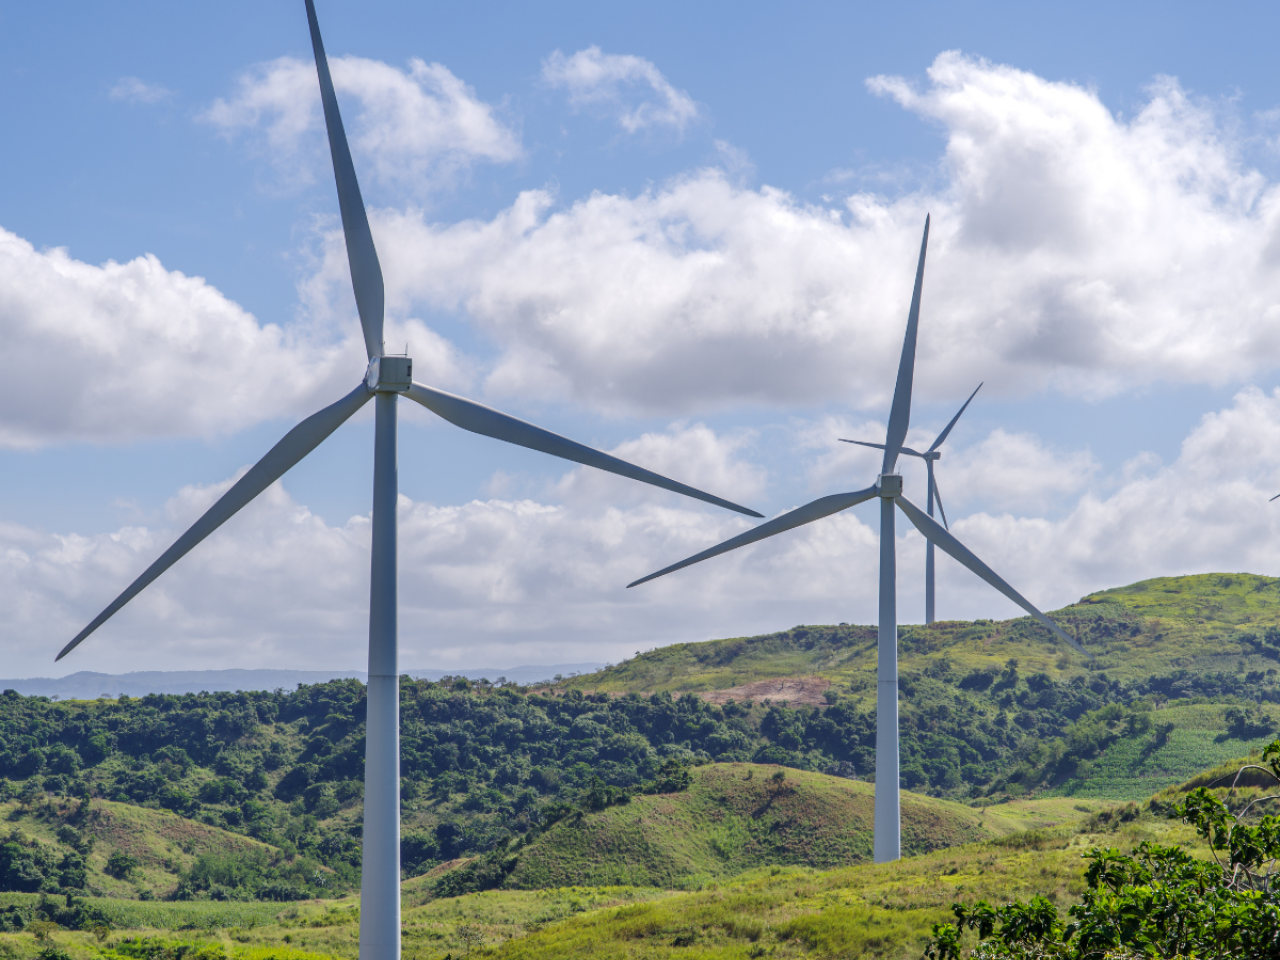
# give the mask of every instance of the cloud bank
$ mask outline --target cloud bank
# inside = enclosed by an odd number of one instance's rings
[[[878,523],[874,506],[860,507],[629,591],[624,584],[749,527],[749,521],[663,493],[622,502],[595,496],[590,470],[573,470],[542,500],[491,499],[450,506],[400,499],[402,662],[425,664],[613,659],[657,644],[756,633],[802,623],[875,622]],[[1280,485],[1280,395],[1249,388],[1190,432],[1177,459],[1166,466],[1147,462],[1101,494],[1096,484],[1066,496],[1046,470],[1028,477],[1032,490],[1067,501],[1058,520],[1007,512],[952,516],[952,531],[1043,610],[1064,605],[1091,591],[1150,577],[1206,570],[1272,572],[1280,569],[1280,515],[1264,502]],[[277,485],[170,571],[76,653],[75,670],[142,658],[169,666],[222,663],[286,666],[305,648],[310,662],[361,669],[366,633],[369,525],[366,516],[329,526]],[[16,601],[0,611],[0,628],[22,658],[53,652],[123,587],[224,489],[227,484],[182,490],[168,505],[164,529],[129,527],[96,537],[43,535],[13,524],[0,526],[0,591]],[[744,443],[692,425],[638,439],[613,451],[654,454],[645,464],[662,469],[663,454],[686,464],[676,475],[698,485],[741,474]],[[1013,606],[954,562],[939,561],[939,613],[948,619],[1015,615]],[[922,616],[923,541],[904,521],[899,527],[899,610],[904,623]],[[1011,443],[998,433],[955,451],[958,462],[982,458],[994,472],[1015,470],[1034,438]],[[909,495],[922,502],[922,477],[909,481]],[[967,496],[957,476],[955,503]]]
[[[386,239],[389,296],[407,308],[462,310],[500,346],[487,386],[497,393],[563,397],[620,411],[693,415],[743,404],[786,406],[842,401],[864,409],[887,405],[923,220],[933,212],[917,381],[923,399],[955,398],[981,378],[996,395],[1023,396],[1049,389],[1074,397],[1103,397],[1154,382],[1221,385],[1246,379],[1280,363],[1280,192],[1258,172],[1245,166],[1233,136],[1171,80],[1156,82],[1144,107],[1130,119],[1116,117],[1090,90],[949,52],[936,60],[921,91],[896,78],[874,78],[870,88],[942,128],[947,143],[936,188],[893,198],[859,192],[835,206],[806,203],[782,189],[737,187],[718,169],[699,170],[633,196],[598,193],[562,206],[548,190],[529,190],[493,218],[438,224],[415,210],[381,210],[375,228]],[[318,277],[342,270],[341,258],[329,256]]]

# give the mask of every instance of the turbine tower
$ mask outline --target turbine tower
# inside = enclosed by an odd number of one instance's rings
[[[937,486],[934,471],[934,463],[942,456],[939,449],[967,407],[983,384],[981,382],[925,453],[902,446],[900,453],[924,459],[926,463],[928,480],[927,515],[933,518],[935,497],[945,527],[950,530]],[[935,549],[932,540],[926,540],[926,586],[925,590],[926,624],[935,623]],[[876,443],[839,438],[843,442],[884,450],[886,445]]]
[[[372,397],[376,408],[370,604],[360,955],[363,960],[398,960],[400,951],[399,778],[399,700],[397,640],[397,398],[402,394],[463,429],[640,481],[759,518],[760,514],[595,450],[478,403],[411,381],[412,363],[408,356],[386,356],[383,351],[383,278],[339,112],[312,0],[305,0],[356,303],[369,360],[364,379],[349,394],[295,426],[166,551],[56,656],[60,660],[160,575],[311,452]]]
[[[880,537],[878,663],[874,843],[874,861],[887,862],[901,857],[900,829],[895,529],[895,504],[928,539],[1021,607],[1056,635],[1085,656],[1092,656],[970,551],[961,542],[903,495],[902,477],[894,471],[908,430],[919,313],[929,228],[927,216],[885,443],[881,472],[875,484],[859,491],[826,496],[779,516],[722,543],[627,585],[632,587],[699,562],[845,510],[874,497],[880,498]]]

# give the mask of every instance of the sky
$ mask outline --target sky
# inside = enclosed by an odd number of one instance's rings
[[[1269,40],[1280,26],[1274,5],[860,3],[431,4],[318,0],[318,13],[387,285],[387,348],[411,353],[416,380],[478,400],[772,516],[819,496],[869,486],[880,458],[838,438],[883,439],[924,218],[932,216],[909,444],[926,447],[980,382],[983,387],[944,446],[937,477],[953,532],[1042,610],[1150,576],[1280,569],[1280,365],[1280,81]],[[365,669],[373,438],[371,405],[56,666],[53,655],[297,421],[349,392],[365,370],[302,1],[51,3],[0,6],[0,497],[0,658],[5,676],[240,667]],[[438,668],[617,660],[658,646],[821,623],[876,621],[878,512],[872,503],[629,591],[626,583],[751,527],[745,517],[467,433],[400,404],[400,664]],[[939,560],[939,618],[1013,617],[1016,607],[949,559]],[[899,620],[923,620],[923,541],[899,521]],[[906,496],[924,504],[923,471],[905,462]]]

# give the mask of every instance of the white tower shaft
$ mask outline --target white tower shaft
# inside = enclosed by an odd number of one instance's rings
[[[874,813],[874,861],[881,863],[900,859],[899,741],[898,732],[898,667],[897,662],[895,505],[893,497],[881,494],[880,555],[876,752]],[[901,489],[900,478],[896,490]]]
[[[925,623],[931,625],[935,620],[935,549],[932,540],[926,540]],[[932,459],[926,459],[928,488],[927,495],[927,515],[932,518],[934,514],[934,463]]]
[[[397,636],[397,458],[396,393],[377,393],[372,542],[370,615],[360,941],[360,960],[400,960],[399,755],[399,698]]]

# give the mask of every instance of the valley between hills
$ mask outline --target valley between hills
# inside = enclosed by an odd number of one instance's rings
[[[874,627],[804,625],[782,633],[659,648],[598,672],[531,688],[454,678],[401,682],[404,956],[599,957],[919,956],[932,924],[949,918],[951,902],[1044,895],[1065,907],[1083,889],[1082,853],[1093,845],[1127,847],[1149,838],[1199,848],[1192,830],[1164,816],[1175,798],[1210,767],[1225,771],[1276,737],[1280,718],[1280,580],[1241,573],[1157,579],[1095,594],[1052,615],[1098,658],[1087,663],[1029,619],[900,627],[904,860],[870,865],[874,762]],[[286,691],[161,695],[76,702],[0,694],[0,955],[42,957],[300,958],[356,955],[363,749],[363,687],[343,680]]]

